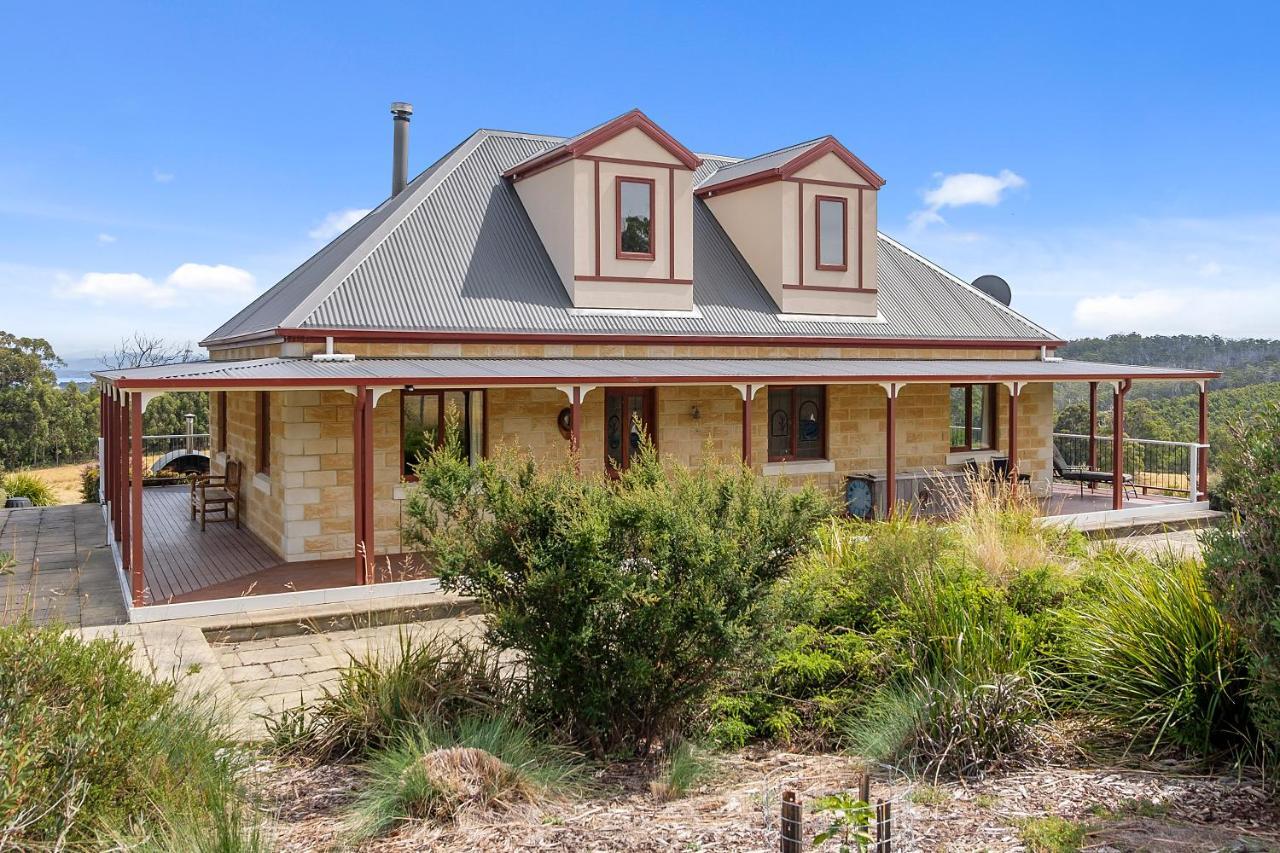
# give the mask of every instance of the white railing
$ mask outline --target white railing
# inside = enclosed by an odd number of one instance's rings
[[[1176,442],[1125,437],[1123,441],[1123,472],[1132,477],[1133,487],[1144,494],[1151,493],[1174,495],[1195,502],[1204,489],[1199,481],[1200,457],[1209,449],[1209,445],[1192,442]],[[1089,436],[1054,432],[1054,445],[1068,466],[1077,466],[1089,469]],[[1091,469],[1110,473],[1113,469],[1113,436],[1097,435],[1096,440],[1096,465]]]

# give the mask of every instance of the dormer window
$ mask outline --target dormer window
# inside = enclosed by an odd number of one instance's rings
[[[616,200],[617,220],[617,258],[629,260],[653,260],[655,256],[653,222],[653,213],[655,205],[655,183],[654,179],[619,176],[617,180]]]
[[[847,200],[843,197],[818,195],[816,199],[816,266],[818,270],[844,271],[848,270],[848,254]]]

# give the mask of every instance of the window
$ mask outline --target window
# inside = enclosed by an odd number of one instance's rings
[[[995,445],[995,384],[978,385],[954,385],[950,387],[951,448],[953,452],[993,449]]]
[[[226,453],[227,449],[227,392],[223,391],[216,394],[217,412],[217,418],[216,422],[218,435],[217,448],[219,452]]]
[[[816,196],[816,265],[819,270],[847,271],[847,244],[848,240],[847,217],[847,200],[841,197],[825,196]]]
[[[825,457],[826,450],[825,405],[825,386],[771,387],[769,393],[768,443],[770,461],[784,461],[794,459],[820,459]]]
[[[622,259],[634,259],[651,260],[655,258],[653,222],[655,183],[654,179],[618,177],[617,182],[616,202],[617,218],[617,258]]]
[[[270,436],[271,432],[270,413],[270,392],[257,392],[256,439],[257,471],[264,474],[270,474]]]
[[[408,390],[401,394],[401,459],[403,476],[413,479],[415,466],[435,448],[443,444],[446,436],[446,426],[456,417],[463,455],[471,464],[475,464],[483,455],[485,448],[484,392],[479,390],[420,391]]]

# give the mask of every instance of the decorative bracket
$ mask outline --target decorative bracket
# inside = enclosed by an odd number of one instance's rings
[[[1020,396],[1022,390],[1028,382],[1022,381],[1007,381],[1001,383],[1007,388],[1011,396]]]
[[[734,384],[733,387],[737,390],[744,401],[748,400],[748,389],[750,389],[750,398],[753,400],[764,385],[760,384]]]
[[[896,399],[905,383],[889,382],[876,383],[885,390],[889,398]]]
[[[572,404],[574,388],[578,388],[580,393],[579,400],[580,402],[586,398],[587,394],[599,386],[593,385],[569,385],[565,386],[554,386],[565,395],[568,401]]]

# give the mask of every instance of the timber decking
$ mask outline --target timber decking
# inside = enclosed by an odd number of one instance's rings
[[[143,521],[144,573],[147,604],[194,601],[346,586],[355,583],[355,558],[285,562],[243,525],[237,530],[234,522],[209,521],[205,532],[200,530],[199,520],[190,519],[188,486],[162,486],[143,489]],[[430,577],[430,573],[412,556],[379,556],[376,582]]]

